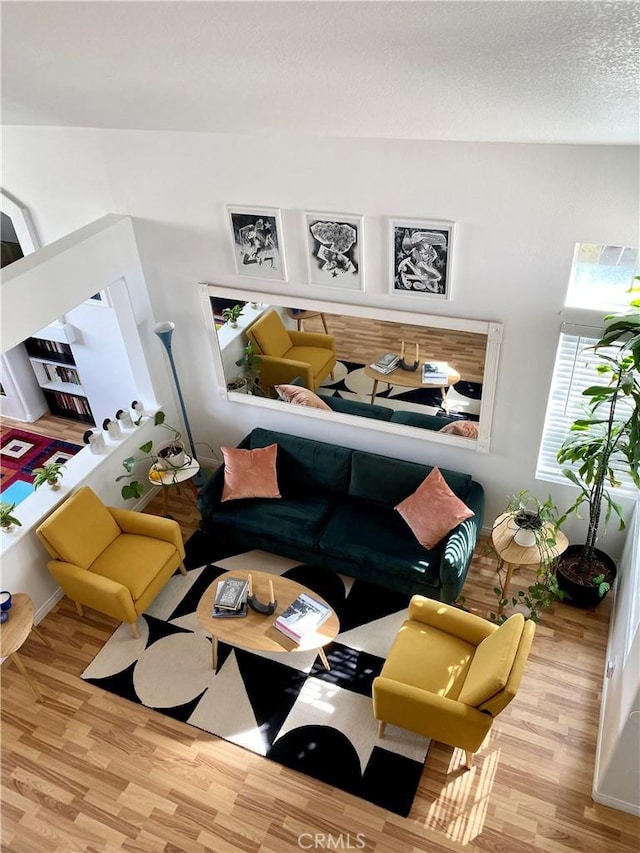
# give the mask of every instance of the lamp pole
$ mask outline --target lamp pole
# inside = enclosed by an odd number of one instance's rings
[[[178,376],[172,352],[172,337],[175,327],[175,323],[171,321],[164,321],[158,323],[154,326],[153,330],[162,343],[167,353],[173,376],[176,387],[193,459],[197,460],[197,456],[189,422]],[[204,480],[201,469],[194,478],[194,483],[200,486]]]

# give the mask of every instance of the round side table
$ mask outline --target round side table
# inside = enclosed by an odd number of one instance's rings
[[[328,329],[325,317],[323,312],[308,310],[302,310],[295,311],[289,308],[285,311],[290,318],[295,320],[297,325],[297,331],[303,331],[303,320],[319,316],[321,319],[325,334],[328,334]]]
[[[196,459],[189,457],[187,463],[180,468],[173,468],[169,470],[159,468],[155,463],[151,467],[149,473],[149,482],[153,485],[158,485],[162,486],[163,505],[164,516],[168,516],[168,489],[172,486],[176,486],[179,495],[180,493],[179,487],[181,483],[187,484],[192,490],[197,500],[198,491],[192,479],[200,472],[200,465]],[[160,475],[160,479],[155,479],[150,476],[152,471]]]
[[[51,643],[47,640],[33,624],[33,604],[31,598],[26,593],[17,593],[12,595],[12,606],[9,611],[9,619],[0,625],[0,657],[8,656],[14,663],[38,698],[42,698],[42,694],[36,683],[29,674],[17,653],[32,631],[46,646],[51,647]]]
[[[498,557],[498,570],[506,566],[506,573],[503,585],[501,599],[506,598],[512,577],[516,567],[539,567],[543,561],[555,558],[564,552],[568,546],[568,539],[562,531],[558,530],[555,537],[556,541],[555,545],[546,547],[544,556],[537,544],[530,546],[522,546],[513,541],[518,528],[509,524],[509,513],[504,513],[498,517],[494,523],[491,536],[492,543]],[[545,530],[551,528],[547,523]]]

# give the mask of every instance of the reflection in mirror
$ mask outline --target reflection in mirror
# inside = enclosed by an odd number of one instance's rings
[[[401,320],[385,320],[263,303],[252,303],[226,296],[210,298],[227,389],[274,399],[288,398],[282,404],[300,404],[320,407],[344,414],[370,418],[391,425],[402,425],[474,439],[478,439],[485,384],[488,338],[486,333],[421,325],[419,314],[415,322],[408,322],[404,313]],[[391,373],[384,374],[371,367],[385,354],[404,357]],[[238,304],[242,309],[236,328],[223,320],[223,310]],[[259,381],[251,383],[251,370],[247,369],[247,346],[251,357],[253,349],[262,360],[256,368]],[[277,384],[293,384],[308,390],[279,393],[274,389]],[[433,375],[424,372],[425,363],[436,367]]]

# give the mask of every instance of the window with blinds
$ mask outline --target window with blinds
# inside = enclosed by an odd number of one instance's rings
[[[581,394],[584,389],[595,384],[603,384],[607,378],[600,377],[596,370],[598,359],[592,348],[600,337],[601,329],[579,327],[563,324],[559,343],[536,472],[538,478],[549,481],[569,483],[562,473],[562,467],[557,460],[557,453],[570,431],[571,423],[587,414],[586,398]],[[619,495],[637,496],[638,491],[629,474],[624,471],[625,463],[622,459],[619,467],[612,460],[612,468],[618,472],[622,486],[611,491]],[[631,404],[622,397],[616,406],[616,420],[626,418],[631,412]],[[610,348],[611,355],[615,352],[615,348]],[[607,411],[603,405],[602,412]]]

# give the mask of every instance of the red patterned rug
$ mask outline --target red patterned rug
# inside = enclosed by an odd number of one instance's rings
[[[64,463],[82,449],[82,446],[27,431],[12,428],[3,430],[0,439],[0,492],[5,500],[5,492],[11,484],[20,481],[31,485],[33,479],[32,475],[33,469],[50,462]]]

